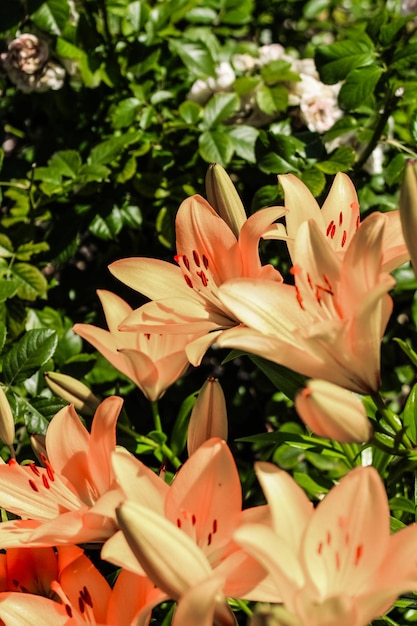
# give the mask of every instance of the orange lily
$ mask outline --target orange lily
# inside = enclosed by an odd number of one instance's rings
[[[20,465],[14,460],[0,467],[0,506],[24,519],[0,523],[0,546],[11,547],[22,545],[45,546],[82,542],[102,542],[117,530],[114,520],[114,509],[122,497],[116,485],[110,461],[111,453],[116,447],[115,426],[122,404],[121,398],[111,397],[103,401],[96,411],[92,424],[91,435],[83,426],[72,405],[60,410],[50,422],[46,435],[46,446],[47,458],[42,456],[44,467],[34,464]]]
[[[304,183],[292,174],[282,175],[278,177],[280,183],[284,190],[285,198],[285,207],[288,211],[286,218],[286,237],[290,253],[293,254],[293,243],[300,225],[306,220],[313,219],[339,256],[343,257],[361,223],[358,199],[354,185],[347,175],[339,172],[335,177],[328,195],[321,209],[313,196]],[[386,223],[383,239],[382,250],[382,270],[388,273],[405,262],[410,258],[404,239],[401,228],[400,214],[398,210],[385,213],[381,213]]]
[[[256,472],[270,507],[273,521],[270,529],[259,523],[243,526],[235,532],[235,540],[265,567],[274,581],[277,597],[275,602],[283,602],[285,608],[299,618],[300,624],[307,626],[339,625],[344,626],[365,626],[374,618],[384,613],[401,593],[417,588],[417,525],[412,525],[390,536],[390,512],[383,484],[376,470],[372,467],[356,468],[343,478],[314,509],[303,491],[288,474],[269,463],[257,463]]]
[[[175,382],[184,372],[189,365],[189,361],[185,352],[185,345],[193,339],[195,335],[186,334],[182,335],[170,335],[153,332],[121,332],[118,328],[125,318],[132,312],[132,308],[122,299],[109,291],[99,290],[98,295],[101,301],[109,329],[108,331],[89,324],[77,324],[72,328],[75,332],[88,341],[116,368],[131,379],[142,391],[149,400],[154,401],[161,397],[169,386]]]
[[[209,593],[211,610],[221,624],[235,624],[223,596],[252,597],[255,587],[261,599],[270,599],[269,591],[260,587],[266,573],[232,541],[233,532],[245,521],[267,519],[268,511],[265,506],[242,511],[240,480],[231,452],[224,441],[215,438],[207,441],[188,459],[169,486],[136,459],[124,452],[113,453],[114,469],[127,500],[117,509],[117,520],[124,534],[118,533],[108,540],[102,550],[102,557],[137,573],[145,572],[167,596],[179,602],[179,615],[187,622],[184,616],[194,615],[194,608],[204,598],[204,607]]]
[[[246,327],[227,330],[218,340],[219,346],[238,348],[261,356],[309,376],[329,381],[357,392],[366,394],[378,389],[380,380],[380,342],[392,309],[392,301],[387,293],[396,282],[381,269],[383,233],[385,221],[381,215],[372,214],[357,231],[342,259],[338,256],[313,219],[303,222],[298,230],[294,248],[294,265],[293,270],[295,285],[274,284],[266,281],[236,280],[222,286],[219,291],[222,301]]]
[[[285,213],[285,208],[273,207],[261,210],[249,217],[241,226],[237,237],[231,228],[201,196],[196,195],[185,200],[179,208],[176,219],[176,233],[177,253],[175,259],[179,267],[165,261],[145,258],[122,259],[110,265],[109,269],[118,279],[152,300],[127,316],[119,329],[126,331],[182,334],[195,333],[200,337],[189,343],[186,349],[189,360],[194,365],[198,365],[205,352],[224,329],[235,326],[240,322],[218,297],[219,286],[229,280],[238,277],[262,278],[277,282],[282,282],[282,275],[270,265],[262,266],[259,257],[258,246],[260,238],[267,232],[273,222]]]

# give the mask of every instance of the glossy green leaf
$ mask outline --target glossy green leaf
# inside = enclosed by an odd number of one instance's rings
[[[17,294],[20,298],[32,301],[39,297],[46,298],[47,288],[47,282],[44,276],[37,267],[34,266],[27,263],[19,262],[12,265],[12,272],[14,277],[18,279],[18,289]]]
[[[365,67],[356,69],[349,73],[345,82],[342,86],[339,95],[339,101],[342,108],[346,110],[353,110],[365,104],[369,103],[369,100],[374,94],[376,86],[383,72],[383,68],[375,64]]]
[[[37,329],[27,331],[19,341],[14,343],[10,351],[4,356],[3,363],[3,373],[6,384],[13,384],[21,382],[32,375],[45,363],[53,356],[58,340],[56,332],[52,330]]]
[[[369,40],[357,39],[345,39],[345,40],[326,45],[321,45],[317,47],[315,59],[321,78],[325,83],[333,84],[341,80],[345,79],[351,70],[371,64],[374,60],[375,56],[375,51],[372,44]]]
[[[225,167],[227,166],[231,159],[234,151],[233,142],[229,136],[220,130],[212,130],[208,131],[204,131],[199,138],[199,151],[202,158],[209,163],[218,163]]]
[[[237,95],[233,93],[217,93],[208,102],[203,111],[203,124],[205,129],[210,129],[216,126],[222,122],[232,117],[238,110],[240,105],[240,101]]]

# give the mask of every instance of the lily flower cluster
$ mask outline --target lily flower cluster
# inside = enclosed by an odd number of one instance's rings
[[[188,457],[182,464],[161,438],[155,445],[164,464],[157,471],[115,441],[123,400],[115,395],[100,402],[85,385],[57,372],[47,375],[51,388],[72,403],[53,416],[41,446],[37,445],[38,462],[18,463],[13,454],[13,417],[6,395],[0,387],[0,435],[12,451],[11,459],[0,466],[0,506],[3,510],[0,537],[0,623],[14,626],[99,624],[103,626],[147,626],[162,607],[172,606],[172,626],[235,626],[237,606],[250,614],[249,626],[266,623],[297,626],[363,626],[388,611],[400,594],[417,591],[417,524],[412,524],[390,535],[390,504],[379,472],[356,455],[351,466],[314,506],[295,478],[275,464],[258,460],[254,472],[265,498],[244,502],[239,471],[228,443],[226,401],[219,383],[212,377],[203,385],[190,416],[187,441]],[[190,365],[198,366],[211,345],[241,349],[311,378],[295,393],[294,404],[302,420],[317,435],[344,443],[368,441],[373,433],[360,394],[377,394],[380,383],[380,344],[393,306],[389,292],[395,283],[389,272],[409,258],[398,211],[370,215],[361,222],[357,194],[349,177],[338,173],[322,209],[302,182],[292,175],[280,176],[285,206],[266,208],[247,218],[237,192],[225,171],[215,164],[207,175],[207,201],[198,195],[186,199],[179,209],[176,222],[177,248],[174,263],[145,258],[123,259],[109,267],[116,277],[151,299],[135,311],[115,294],[99,291],[109,330],[79,323],[73,328],[140,388],[153,405]],[[263,265],[258,247],[261,238],[286,242],[293,269],[287,279],[273,265]],[[407,209],[417,197],[414,172],[408,171],[409,194],[403,192],[401,204]],[[77,414],[74,404],[86,415],[94,413],[89,431]],[[96,564],[105,564],[117,581],[111,586]],[[168,462],[177,470],[174,476],[166,472]],[[252,601],[264,604],[252,614]],[[408,223],[408,211],[402,211],[402,220]],[[402,428],[395,432],[407,442]]]

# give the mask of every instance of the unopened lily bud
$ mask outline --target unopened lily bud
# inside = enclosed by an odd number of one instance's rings
[[[372,428],[361,400],[351,392],[335,384],[322,380],[313,379],[308,381],[306,386],[295,397],[295,407],[299,415],[304,422],[315,434],[342,442],[363,442],[369,440],[372,434]]]
[[[409,160],[405,166],[404,175],[401,187],[399,205],[400,216],[404,239],[411,257],[411,261],[415,272],[417,272],[417,161]]]
[[[209,166],[205,181],[207,198],[209,203],[227,224],[238,239],[241,227],[246,220],[246,214],[241,200],[229,176],[222,166],[216,163]]]
[[[4,390],[0,386],[0,439],[10,448],[12,448],[14,442],[15,436],[15,427],[14,420],[11,408]]]
[[[218,380],[210,376],[201,389],[191,414],[188,430],[187,445],[189,457],[193,454],[204,442],[213,437],[218,437],[224,440],[227,440],[228,429],[226,403],[223,391]]]
[[[47,452],[45,442],[45,435],[36,434],[32,434],[30,437],[30,443],[33,450],[39,462],[43,464],[42,458],[47,458]]]
[[[94,415],[96,409],[101,402],[91,391],[86,385],[71,376],[55,372],[46,372],[44,375],[47,384],[54,394],[66,401],[73,404],[75,409],[85,415]]]

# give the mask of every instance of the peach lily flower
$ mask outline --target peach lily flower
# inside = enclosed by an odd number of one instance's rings
[[[288,474],[269,463],[257,463],[256,472],[270,507],[273,520],[271,529],[259,524],[243,526],[235,532],[235,540],[267,569],[275,584],[278,602],[283,602],[285,608],[297,616],[303,626],[365,626],[372,620],[386,611],[400,594],[417,588],[417,526],[414,524],[391,536],[389,507],[383,484],[376,470],[372,467],[356,468],[343,478],[314,509],[303,491]]]
[[[306,220],[313,219],[339,256],[343,257],[360,225],[360,216],[358,199],[354,185],[347,175],[340,172],[336,175],[326,199],[321,209],[313,196],[304,183],[292,174],[282,175],[278,177],[280,183],[284,190],[285,198],[285,207],[288,211],[286,218],[286,238],[291,257],[293,253],[293,243],[300,225]],[[383,239],[382,250],[382,271],[390,272],[408,260],[409,255],[401,229],[400,215],[398,210],[381,214],[386,223]]]
[[[117,397],[109,397],[101,403],[95,413],[90,434],[82,424],[72,405],[60,410],[50,422],[46,435],[46,446],[47,458],[42,456],[44,467],[34,464],[20,465],[14,460],[0,467],[0,506],[24,519],[0,523],[0,545],[4,548],[22,545],[39,546],[51,546],[61,544],[91,542],[103,542],[117,530],[114,520],[114,510],[122,496],[115,482],[110,460],[111,454],[116,445],[115,427],[123,400]]]
[[[185,345],[196,336],[191,334],[177,335],[170,335],[153,332],[137,331],[128,333],[119,331],[118,327],[123,321],[132,312],[132,308],[122,299],[109,291],[99,290],[98,295],[101,301],[109,329],[108,331],[89,324],[77,324],[73,327],[74,331],[93,345],[113,366],[131,379],[142,391],[149,400],[154,401],[161,397],[169,386],[175,382],[184,372],[189,365],[189,361],[185,352]]]
[[[315,434],[342,442],[364,442],[369,440],[372,435],[372,426],[367,417],[364,405],[358,397],[348,390],[327,381],[316,379],[310,379],[304,388],[295,395],[295,409],[304,422]]]
[[[184,622],[178,619],[175,623],[187,624],[195,610],[201,601],[210,607],[208,615],[215,613],[221,624],[235,624],[223,596],[252,597],[255,588],[261,599],[271,599],[269,589],[261,587],[266,572],[233,543],[233,532],[245,521],[257,519],[263,521],[268,518],[268,508],[263,506],[242,511],[240,480],[231,452],[224,441],[214,438],[205,442],[185,463],[169,486],[131,455],[121,452],[113,453],[113,465],[126,499],[117,510],[117,519],[123,534],[119,532],[107,541],[102,550],[102,557],[138,573],[144,572],[169,597],[179,602],[178,611]]]
[[[230,310],[218,297],[219,286],[231,279],[239,277],[261,278],[281,282],[282,275],[270,265],[262,266],[259,257],[258,245],[260,239],[274,221],[286,212],[282,207],[271,207],[259,211],[243,222],[237,237],[231,228],[201,196],[195,195],[185,200],[179,208],[176,219],[177,266],[165,261],[146,258],[129,258],[120,260],[110,265],[109,269],[115,277],[152,300],[127,316],[120,328],[124,331],[182,334],[193,333],[198,334],[199,338],[189,343],[186,349],[189,360],[194,365],[198,365],[206,351],[224,329],[236,326],[239,322]]]
[[[142,620],[141,624],[148,624],[154,597],[161,594],[147,578],[138,576],[124,570],[119,575],[113,589],[78,546],[59,546],[56,551],[52,548],[12,548],[7,550],[7,554],[1,554],[0,575],[5,591],[18,591],[22,593],[11,593],[0,592],[0,614],[2,598],[8,598],[9,605],[19,606],[20,602],[29,603],[31,599],[43,596],[44,602],[33,601],[32,614],[39,621],[33,623],[44,624],[43,617],[44,609],[52,615],[51,625],[60,624],[59,617],[65,615],[70,624],[98,624],[114,626],[136,626],[138,618]],[[18,613],[7,621],[8,626],[20,626],[20,614]],[[52,622],[55,614],[57,621]]]
[[[222,286],[218,292],[225,304],[245,326],[226,331],[218,340],[219,346],[242,349],[286,366],[305,375],[326,380],[356,392],[367,394],[378,389],[380,381],[380,342],[392,309],[392,301],[387,293],[396,282],[381,267],[384,218],[374,213],[362,225],[355,234],[343,258],[338,256],[313,219],[300,224],[295,241],[293,272],[296,285],[274,284],[266,281],[236,280]]]

